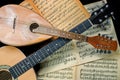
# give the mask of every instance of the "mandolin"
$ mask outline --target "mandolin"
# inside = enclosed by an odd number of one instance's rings
[[[38,33],[40,34],[31,31],[31,27],[29,27],[35,23],[39,24],[39,26],[41,26],[51,28],[50,31],[52,31],[52,27],[53,28],[51,24],[49,23],[43,18],[39,15],[35,13],[31,10],[25,8],[19,5],[14,5],[10,4],[12,5],[6,5],[0,8],[0,31],[1,29],[0,34],[0,40],[1,42],[9,45],[18,46],[23,46],[33,44],[44,41],[51,38],[53,36],[44,34]],[[112,15],[113,15],[113,12],[111,12],[109,7],[107,4],[100,9],[94,12],[93,13],[90,18],[90,19],[87,20],[81,24],[78,25],[81,32],[80,33],[86,29],[82,29],[85,28],[87,29],[94,24],[99,24],[103,22],[104,20],[108,18]],[[78,33],[79,35],[79,32],[75,32],[76,34]],[[56,36],[60,36],[60,37],[62,36],[58,35]],[[65,36],[65,38],[69,38],[67,37]],[[73,39],[73,37],[70,38]],[[75,31],[70,31],[73,32]],[[70,37],[69,34],[68,36]],[[81,26],[83,27],[80,27]]]

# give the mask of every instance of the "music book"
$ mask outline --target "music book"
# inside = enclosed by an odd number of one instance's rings
[[[88,12],[79,0],[27,0],[23,1],[20,5],[21,5],[29,9],[31,9],[39,14],[43,17],[51,24],[52,24],[53,27],[67,31],[71,30],[73,28],[84,21],[90,17],[90,14]]]

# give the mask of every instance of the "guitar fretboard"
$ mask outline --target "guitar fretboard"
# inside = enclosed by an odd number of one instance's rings
[[[10,68],[9,70],[14,78],[16,78],[31,68],[37,64],[41,61],[43,60],[50,55],[63,46],[67,43],[71,41],[71,39],[59,38],[57,39],[45,46],[35,52],[31,55],[27,57],[23,60]],[[79,33],[79,34],[83,32],[88,29],[88,28],[92,26],[91,22],[88,20],[85,21],[81,24],[74,28],[75,29],[70,30],[70,32]]]

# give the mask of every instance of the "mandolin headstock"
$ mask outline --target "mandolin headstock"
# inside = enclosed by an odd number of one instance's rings
[[[98,35],[98,36],[89,37],[87,38],[87,42],[88,42],[93,46],[98,49],[105,50],[109,50],[116,51],[117,47],[117,41],[113,40],[112,41],[112,37],[107,37]]]

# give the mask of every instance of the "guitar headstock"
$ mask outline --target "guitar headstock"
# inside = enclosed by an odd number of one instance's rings
[[[99,36],[88,37],[87,42],[88,42],[96,48],[98,49],[105,50],[109,50],[116,51],[117,47],[117,41],[113,40],[112,41],[112,37],[108,37],[97,35]]]
[[[113,17],[114,13],[111,9],[109,5],[106,3],[104,6],[97,10],[92,13],[90,19],[93,24],[100,24],[105,20],[112,16],[113,18],[115,17]]]

